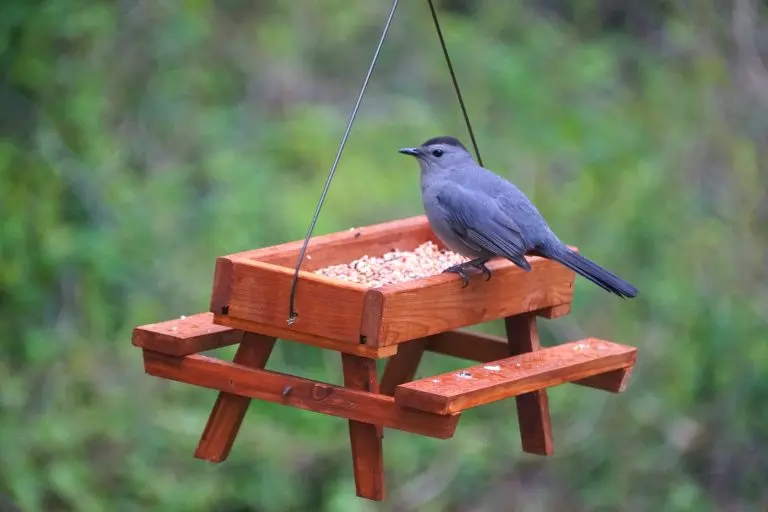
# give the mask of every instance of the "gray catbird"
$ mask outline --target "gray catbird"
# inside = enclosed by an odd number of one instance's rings
[[[428,140],[418,147],[400,149],[398,152],[416,157],[421,169],[421,183],[423,206],[431,227],[439,239],[450,249],[472,259],[462,264],[451,267],[445,271],[459,274],[465,287],[470,283],[465,271],[469,266],[482,270],[489,280],[492,274],[485,264],[493,257],[500,256],[508,259],[526,271],[532,270],[524,254],[537,255],[559,262],[604,289],[621,297],[634,297],[638,294],[635,287],[564,245],[550,228],[536,207],[515,185],[477,164],[461,142],[450,136],[440,136]]]

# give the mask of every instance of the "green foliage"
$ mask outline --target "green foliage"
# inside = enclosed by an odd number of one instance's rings
[[[571,386],[550,391],[558,457],[542,460],[521,454],[512,403],[500,403],[466,414],[454,440],[436,441],[391,431],[385,437],[390,501],[377,506],[355,499],[346,431],[338,419],[254,402],[228,462],[212,467],[191,457],[215,394],[147,377],[129,337],[133,326],[206,310],[215,256],[303,237],[389,6],[370,2],[99,2],[95,0],[11,1],[0,8],[0,183],[0,490],[25,510],[630,510],[754,509],[768,500],[762,481],[768,467],[768,416],[760,399],[768,394],[766,246],[765,98],[742,46],[734,50],[714,7],[686,15],[656,12],[659,37],[630,36],[600,27],[600,10],[575,10],[569,22],[519,3],[475,2],[469,14],[445,13],[444,28],[486,165],[514,180],[534,199],[561,237],[641,288],[638,300],[619,301],[579,278],[573,314],[542,325],[548,344],[590,335],[639,345],[641,357],[628,392],[614,397]],[[402,2],[333,184],[315,234],[421,213],[417,169],[395,150],[438,134],[454,134],[469,142],[424,2]],[[338,383],[340,361],[321,351],[286,343],[277,347],[270,367]],[[421,374],[457,367],[458,361],[428,356]]]

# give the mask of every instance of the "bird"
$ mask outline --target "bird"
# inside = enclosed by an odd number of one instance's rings
[[[532,269],[525,255],[536,255],[558,262],[603,289],[622,298],[635,298],[639,292],[634,286],[565,245],[553,231],[537,208],[517,186],[501,176],[479,165],[463,144],[457,138],[450,136],[439,136],[428,139],[418,147],[399,148],[399,153],[415,157],[420,167],[420,183],[423,207],[429,224],[436,236],[447,248],[470,259],[460,264],[452,266],[443,271],[459,274],[464,289],[470,284],[466,271],[471,268],[482,271],[489,281],[492,275],[485,263],[495,257],[504,257],[528,273]]]

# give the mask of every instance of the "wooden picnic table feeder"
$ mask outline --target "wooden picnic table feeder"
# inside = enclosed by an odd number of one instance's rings
[[[297,321],[288,326],[288,293],[301,241],[224,256],[217,259],[209,312],[135,328],[132,343],[143,349],[145,369],[151,375],[220,391],[194,456],[217,463],[226,459],[251,399],[259,399],[348,419],[357,492],[361,497],[382,501],[384,494],[382,427],[443,439],[452,437],[464,410],[515,396],[523,451],[541,455],[552,455],[553,445],[546,388],[568,382],[616,393],[623,391],[635,362],[636,348],[591,338],[541,349],[536,318],[555,318],[570,312],[575,274],[560,264],[538,257],[529,257],[533,271],[526,273],[506,260],[491,260],[492,279],[473,278],[465,289],[456,274],[440,274],[407,282],[372,288],[315,274],[312,270],[350,261],[365,255],[381,255],[395,247],[408,251],[429,240],[440,245],[423,215],[312,238],[305,269],[300,272],[296,296]],[[343,387],[264,369],[277,337],[341,353],[344,383]],[[443,374],[412,381],[425,350],[480,363]],[[471,332],[462,328],[503,317],[507,339]],[[238,344],[233,363],[202,355],[202,351]],[[376,359],[388,358],[381,380],[377,374]]]
[[[313,271],[333,265],[347,263],[364,256],[381,256],[393,249],[411,251],[429,240],[443,248],[423,215],[311,238],[312,230],[397,4],[395,0],[308,233],[305,240],[223,256],[216,261],[209,312],[134,328],[132,343],[142,349],[147,374],[220,391],[194,455],[203,460],[218,462],[226,460],[252,398],[348,419],[357,496],[375,500],[384,500],[382,432],[384,427],[441,439],[452,438],[463,411],[515,396],[523,450],[538,455],[554,454],[546,388],[569,382],[615,393],[624,390],[636,359],[636,348],[590,337],[548,348],[540,348],[537,318],[557,318],[570,312],[575,274],[560,264],[540,257],[528,256],[533,271],[527,273],[505,259],[489,261],[492,279],[472,278],[466,288],[457,274],[447,273],[376,287],[319,275]],[[340,352],[344,384],[340,386],[265,369],[277,338]],[[413,380],[425,350],[480,363],[450,372]],[[504,318],[506,339],[465,330],[472,325]],[[238,344],[233,363],[210,357],[201,352]],[[449,68],[451,64],[432,1],[428,1]],[[477,146],[454,74],[450,73],[479,159]],[[377,374],[376,360],[388,359],[381,379]]]

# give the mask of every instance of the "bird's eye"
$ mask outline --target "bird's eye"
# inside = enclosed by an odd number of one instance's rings
[[[432,155],[436,157],[441,157],[443,154],[443,150],[437,149],[436,149],[432,151]]]

